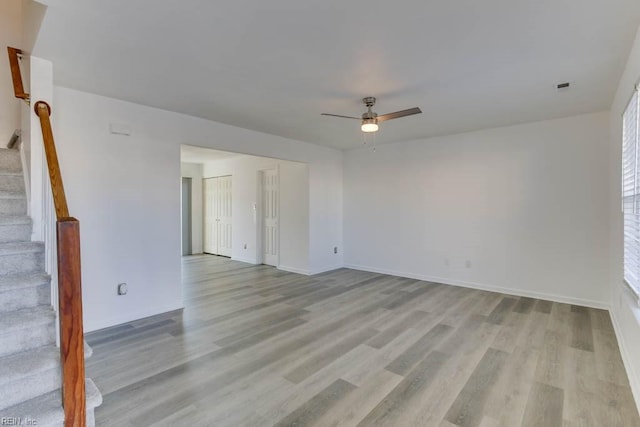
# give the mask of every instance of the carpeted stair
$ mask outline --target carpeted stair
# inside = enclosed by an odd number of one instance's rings
[[[64,414],[61,404],[61,382],[59,350],[56,346],[55,317],[50,298],[50,279],[44,270],[44,245],[39,242],[30,242],[31,221],[27,214],[27,205],[19,151],[12,149],[0,149],[0,419],[16,425],[63,426]],[[94,408],[102,404],[102,397],[92,380],[86,379],[87,426],[94,426]],[[85,344],[85,357],[89,357],[93,351]]]

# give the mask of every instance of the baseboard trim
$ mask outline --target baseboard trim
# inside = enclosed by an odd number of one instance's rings
[[[314,275],[323,273],[336,270],[343,268],[343,265],[336,265],[338,266],[333,266],[321,268],[320,269],[312,270],[310,273],[310,275]]]
[[[612,309],[609,310],[611,316],[612,322],[623,362],[634,398],[638,410],[640,410],[640,377],[635,370],[634,366],[631,362],[632,359],[630,355],[623,335],[620,326],[617,316],[616,311]]]
[[[107,319],[97,323],[84,331],[86,333],[92,332],[115,326],[125,323],[161,314],[177,310],[181,310],[185,307],[181,304],[175,304],[150,308],[151,309],[137,311],[137,312],[128,314],[124,316],[119,316]]]
[[[507,288],[465,281],[454,280],[446,278],[415,274],[392,270],[383,269],[353,264],[345,264],[344,267],[356,270],[390,275],[446,284],[449,285],[495,292],[516,296],[528,297],[552,301],[561,303],[577,305],[601,309],[609,310],[609,304],[604,302],[545,293],[529,291],[512,288]]]
[[[342,265],[323,268],[318,269],[314,270],[304,270],[293,267],[285,266],[281,265],[277,267],[280,270],[293,273],[305,275],[310,276],[322,273],[339,269],[344,267]]]
[[[233,257],[232,255],[231,260],[247,263],[255,265],[257,265],[257,261],[254,259],[245,258],[239,257]]]
[[[308,270],[305,270],[293,267],[286,266],[282,265],[278,265],[280,266],[277,266],[277,269],[288,272],[305,275],[309,276],[312,273]]]

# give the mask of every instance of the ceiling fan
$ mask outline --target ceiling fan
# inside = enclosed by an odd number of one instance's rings
[[[374,105],[375,105],[376,99],[375,97],[365,97],[362,101],[368,109],[368,111],[362,114],[362,118],[348,116],[324,113],[320,115],[335,117],[351,119],[361,120],[361,130],[364,132],[375,132],[379,130],[378,123],[389,120],[403,117],[422,113],[421,108],[416,107],[382,115],[379,115],[371,110]]]

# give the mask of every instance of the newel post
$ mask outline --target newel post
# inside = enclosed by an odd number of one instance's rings
[[[86,422],[85,373],[82,304],[80,248],[79,222],[74,218],[63,218],[57,222],[58,279],[59,285],[60,350],[62,369],[62,399],[65,415],[65,427],[84,427]]]

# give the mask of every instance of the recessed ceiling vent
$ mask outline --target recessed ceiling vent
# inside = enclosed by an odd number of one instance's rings
[[[569,90],[570,86],[570,82],[561,82],[563,83],[559,83],[556,85],[556,89],[559,91],[565,91]]]

